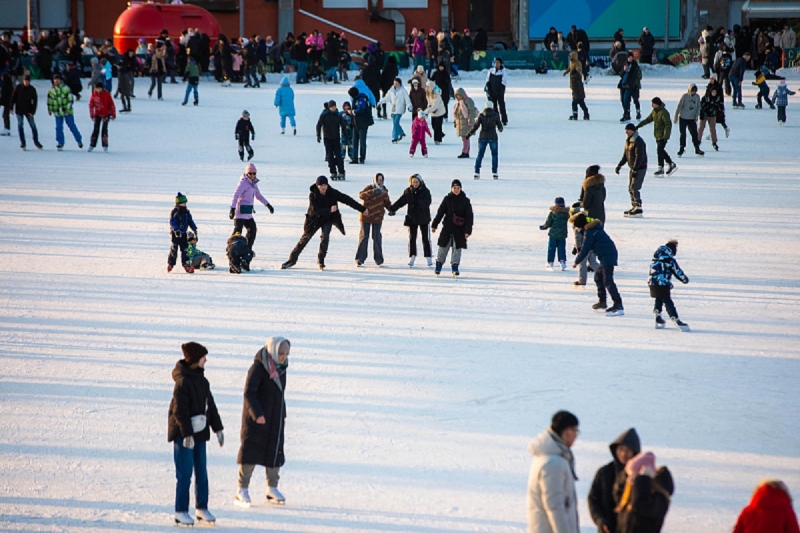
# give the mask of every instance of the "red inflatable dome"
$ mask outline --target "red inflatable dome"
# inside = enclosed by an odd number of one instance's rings
[[[200,7],[188,4],[171,4],[137,3],[131,2],[131,6],[118,17],[114,27],[114,44],[117,50],[122,53],[129,49],[136,50],[138,38],[143,38],[149,43],[153,43],[160,34],[162,29],[167,29],[172,40],[180,36],[181,31],[190,28],[199,28],[201,32],[208,34],[213,44],[221,32],[221,28],[212,14]]]

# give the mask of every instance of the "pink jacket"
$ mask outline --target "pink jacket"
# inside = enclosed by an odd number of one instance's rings
[[[254,199],[258,199],[264,206],[269,205],[268,201],[260,192],[257,185],[259,180],[257,178],[252,180],[245,175],[243,175],[232,198],[231,208],[236,210],[235,215],[235,219],[252,219]]]
[[[425,135],[432,136],[431,131],[425,119],[421,119],[418,117],[413,120],[411,128],[412,132],[412,140],[415,140],[422,143],[425,139]]]
[[[308,46],[312,49],[317,50],[324,50],[324,41],[320,33],[315,37],[312,35],[308,36],[305,43]]]

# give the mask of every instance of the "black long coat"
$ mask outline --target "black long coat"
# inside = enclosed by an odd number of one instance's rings
[[[404,226],[410,226],[417,225],[424,226],[430,223],[431,219],[430,208],[432,201],[430,191],[420,179],[420,186],[416,189],[410,186],[405,190],[400,198],[390,207],[390,211],[395,211],[408,204],[407,214],[404,221]]]
[[[624,465],[620,463],[616,456],[616,448],[620,445],[625,445],[637,455],[641,450],[640,441],[635,429],[631,428],[618,436],[609,446],[613,460],[599,469],[596,474],[592,484],[587,498],[591,517],[598,529],[598,533],[603,533],[603,526],[607,525],[611,532],[617,532],[617,515],[615,511],[618,502],[614,495],[617,478],[624,469]]]
[[[470,201],[462,190],[458,196],[451,192],[442,200],[431,226],[435,229],[442,221],[442,228],[437,243],[438,245],[443,247],[448,245],[451,237],[453,237],[457,248],[462,249],[467,249],[467,241],[466,234],[471,234],[473,225],[473,212]],[[463,226],[456,226],[453,221],[453,215],[463,218],[465,222]]]
[[[285,462],[284,451],[284,422],[286,415],[284,395],[286,384],[286,372],[280,374],[281,388],[270,377],[261,360],[261,350],[259,350],[248,372],[245,385],[241,427],[241,444],[237,458],[237,464],[254,464],[273,468],[282,466]],[[259,424],[255,421],[261,416],[265,417],[266,424]]]
[[[606,198],[605,179],[601,173],[596,175],[587,177],[584,181],[580,195],[581,207],[587,212],[587,216],[595,219],[599,219],[605,223],[605,214],[604,203]]]
[[[204,374],[204,368],[191,368],[185,360],[180,359],[171,373],[175,384],[168,415],[168,443],[191,436],[193,435],[195,442],[204,442],[209,440],[210,436],[209,426],[216,433],[224,429],[213,397],[210,390],[210,385]],[[195,433],[191,423],[191,417],[204,414],[208,417],[206,426],[202,431]]]

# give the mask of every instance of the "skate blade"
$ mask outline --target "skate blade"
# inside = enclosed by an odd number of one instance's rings
[[[268,497],[266,500],[268,504],[276,506],[285,506],[285,500],[278,500],[274,498]]]
[[[236,506],[244,508],[250,508],[251,506],[251,502],[248,502],[237,499],[235,499],[233,503]]]
[[[216,526],[216,525],[215,521],[206,521],[199,519],[196,518],[195,525],[199,527],[210,528],[212,528]]]
[[[624,215],[625,218],[643,218],[643,215],[641,214],[636,214],[632,215]]]
[[[666,324],[656,324],[655,327],[655,329],[665,329]]]
[[[194,526],[194,524],[187,524],[181,523],[176,520],[173,525],[177,528],[193,528]]]
[[[606,316],[609,317],[618,316],[622,316],[624,315],[624,311],[622,310],[618,311],[612,312],[606,312]]]
[[[679,326],[679,330],[682,332],[687,332],[691,331],[689,327],[690,326]]]

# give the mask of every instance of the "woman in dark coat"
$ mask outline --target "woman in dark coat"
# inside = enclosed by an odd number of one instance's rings
[[[448,118],[448,106],[450,98],[454,95],[449,69],[449,64],[439,63],[436,70],[433,74],[431,78],[441,90],[442,101],[443,101],[445,108],[444,119]]]
[[[399,72],[395,56],[391,55],[387,58],[387,63],[382,72],[380,78],[380,87],[383,98],[385,97],[389,90],[392,88],[394,80],[398,76]],[[378,114],[379,118],[388,118],[386,111],[386,105],[385,103],[378,106]]]
[[[615,491],[619,495],[619,503],[617,507],[617,533],[660,533],[674,492],[674,482],[669,470],[663,466],[656,470],[654,465],[655,457],[650,453],[641,453],[626,463],[625,474],[620,473]]]
[[[606,219],[605,214],[604,204],[606,196],[605,179],[603,175],[599,172],[600,168],[599,165],[592,165],[586,169],[586,175],[581,189],[580,198],[581,207],[586,211],[586,215],[593,219],[599,219],[605,223]]]
[[[451,266],[453,275],[458,277],[461,254],[461,250],[467,248],[467,240],[472,233],[473,219],[473,213],[470,201],[463,192],[460,180],[456,179],[451,182],[451,192],[443,200],[432,223],[432,232],[435,233],[439,223],[444,223],[437,243],[439,247],[435,270],[435,274],[439,275],[448,253],[452,247]]]
[[[248,372],[245,385],[241,429],[241,444],[237,459],[239,467],[238,489],[235,500],[236,505],[249,507],[251,502],[248,490],[251,478],[256,465],[265,465],[268,484],[266,494],[267,502],[280,505],[285,504],[285,497],[278,491],[279,471],[285,462],[284,451],[284,421],[286,416],[285,401],[286,373],[291,342],[282,337],[271,337],[266,340],[265,346],[256,353],[254,361]]]
[[[389,216],[394,216],[395,212],[403,206],[408,205],[407,213],[403,224],[409,229],[409,266],[413,267],[417,253],[416,243],[417,231],[421,235],[423,250],[428,266],[433,266],[430,240],[429,225],[431,220],[430,207],[432,201],[430,192],[419,174],[414,174],[409,179],[409,186],[402,195],[389,209]]]
[[[427,97],[425,87],[420,81],[420,79],[415,77],[409,81],[411,87],[409,91],[409,96],[412,106],[412,122],[415,116],[416,117],[419,110],[425,110],[428,106]]]
[[[221,71],[222,71],[221,78],[224,85],[229,85],[233,70],[233,63],[232,50],[227,38],[224,34],[220,34],[218,40],[217,47],[217,51],[220,63]]]

